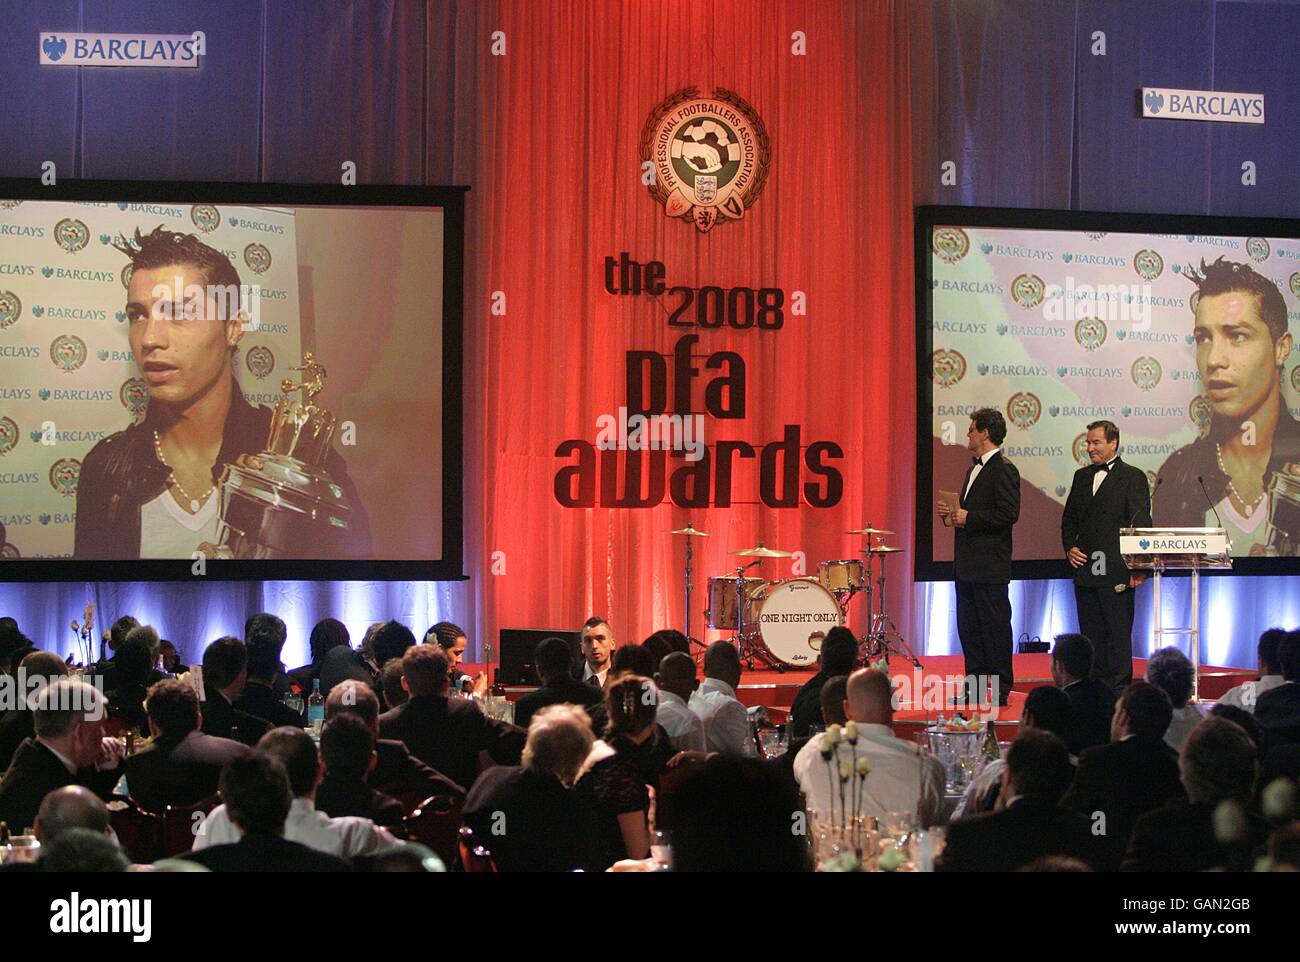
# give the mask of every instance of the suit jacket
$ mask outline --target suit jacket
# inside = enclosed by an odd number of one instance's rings
[[[554,776],[514,766],[496,766],[484,772],[473,785],[463,811],[465,823],[475,832],[475,841],[489,850],[500,872],[567,872],[580,867],[591,870],[602,868],[595,850],[596,816],[574,791],[565,788]]]
[[[550,683],[524,695],[515,702],[515,724],[526,730],[533,715],[541,708],[555,704],[568,703],[587,708],[601,703],[603,698],[602,690],[598,687],[567,676],[557,679],[553,679]]]
[[[500,764],[518,764],[524,743],[524,733],[521,729],[487,719],[474,702],[459,697],[450,698],[444,694],[414,697],[380,716],[380,737],[403,741],[413,755],[461,785],[472,785],[478,773],[478,753],[486,751]]]
[[[1110,729],[1115,699],[1114,693],[1099,679],[1086,679],[1072,684],[1063,689],[1070,702],[1072,716],[1070,729],[1064,739],[1070,752],[1077,755],[1086,748],[1108,744],[1110,740]]]
[[[244,834],[239,842],[213,846],[197,851],[186,852],[183,859],[204,866],[214,872],[346,872],[352,870],[347,862],[335,856],[314,850],[305,845],[287,840],[281,835],[259,834]]]
[[[217,793],[219,778],[224,762],[249,750],[240,742],[195,732],[183,740],[161,737],[125,760],[127,782],[131,796],[148,811],[161,815],[167,806],[191,806]]]
[[[1004,809],[953,822],[948,827],[945,848],[936,870],[950,872],[999,872],[1015,871],[1044,856],[1059,855],[1077,858],[1092,866],[1096,858],[1096,850],[1087,819],[1052,802],[1023,796]]]
[[[265,720],[273,727],[289,726],[294,727],[305,727],[305,718],[279,701],[279,697],[271,687],[255,682],[249,682],[234,702],[235,709]]]
[[[41,802],[50,791],[72,784],[84,785],[107,800],[122,773],[121,767],[102,772],[89,768],[80,770],[75,774],[70,773],[59,758],[45,746],[34,739],[27,739],[20,745],[8,769],[0,780],[0,821],[7,822],[12,832],[16,834],[33,825]]]
[[[1300,683],[1286,683],[1258,696],[1255,708],[1255,717],[1263,731],[1265,753],[1284,745],[1300,743]]]
[[[824,686],[831,676],[822,671],[821,670],[801,686],[793,698],[788,718],[791,738],[807,739],[811,725],[824,725],[824,720],[821,705],[821,693]]]
[[[1141,816],[1136,824],[1121,866],[1121,871],[1156,872],[1199,872],[1227,866],[1249,869],[1254,852],[1262,846],[1268,835],[1268,825],[1256,815],[1247,812],[1247,839],[1236,846],[1226,847],[1217,841],[1213,827],[1214,804],[1191,804],[1186,798],[1175,798],[1162,808]]]
[[[1073,784],[1062,801],[1063,805],[1091,819],[1097,811],[1105,814],[1105,834],[1096,837],[1098,848],[1098,871],[1118,871],[1134,827],[1142,815],[1160,808],[1170,800],[1184,796],[1176,755],[1161,739],[1148,739],[1135,736],[1122,741],[1090,748],[1082,753]]]
[[[1007,584],[1011,579],[1012,530],[1020,515],[1020,478],[1017,468],[999,451],[989,457],[966,493],[966,485],[974,466],[969,468],[962,482],[960,506],[968,512],[965,527],[954,527],[954,573],[958,580],[980,583]]]
[[[367,780],[370,786],[390,795],[405,794],[421,794],[423,798],[443,794],[463,799],[467,793],[464,787],[413,756],[403,741],[381,738],[376,740],[377,763]]]
[[[1122,527],[1151,527],[1150,492],[1145,472],[1124,462],[1118,456],[1094,497],[1092,490],[1094,471],[1090,465],[1076,471],[1062,517],[1061,528],[1063,549],[1079,548],[1087,557],[1087,562],[1073,570],[1075,585],[1093,587],[1127,584],[1130,572],[1119,554],[1119,532]],[[1105,569],[1099,574],[1093,574],[1094,552],[1103,552]]]
[[[25,740],[35,736],[32,712],[28,707],[9,712],[0,722],[0,769],[7,769],[18,747]]]
[[[317,788],[315,799],[316,808],[331,817],[355,816],[369,819],[378,825],[397,831],[400,837],[406,837],[402,824],[407,811],[399,801],[368,786],[365,782],[342,780],[327,774]]]
[[[203,718],[202,731],[207,734],[223,738],[230,738],[254,747],[258,741],[271,727],[267,720],[250,715],[236,708],[219,692],[208,685],[205,690],[206,697],[200,708]]]

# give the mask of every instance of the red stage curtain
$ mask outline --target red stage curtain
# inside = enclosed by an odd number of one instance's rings
[[[860,0],[778,3],[745,0],[630,2],[506,0],[459,6],[451,17],[455,48],[473,44],[472,73],[446,65],[458,93],[455,180],[471,183],[466,317],[467,555],[480,646],[502,627],[577,627],[591,612],[607,615],[621,641],[641,640],[656,628],[682,626],[684,541],[667,533],[689,521],[714,535],[696,551],[693,628],[701,637],[706,579],[736,564],[729,552],[757,542],[803,552],[810,575],[821,559],[852,558],[863,540],[843,533],[869,522],[898,532],[888,540],[909,550],[890,561],[890,610],[904,632],[910,629],[915,399],[908,3]],[[758,445],[780,440],[784,424],[801,425],[802,444],[828,439],[843,447],[844,496],[836,508],[770,509],[756,502],[686,511],[666,501],[653,509],[565,509],[553,497],[558,443],[570,438],[596,439],[596,419],[626,403],[626,351],[653,350],[669,356],[681,333],[698,332],[696,400],[707,377],[705,354],[734,349],[747,361],[748,414],[744,421],[708,421],[708,439],[741,438]],[[742,219],[701,234],[687,222],[669,220],[640,183],[638,140],[646,117],[674,89],[716,85],[736,91],[754,106],[771,135],[771,172],[763,193]],[[604,293],[602,258],[624,251],[639,261],[663,260],[669,284],[776,287],[806,293],[808,312],[775,332],[669,329],[663,302]],[[758,501],[756,460],[736,462],[736,501]],[[790,576],[791,562],[769,560],[759,570],[770,579]],[[490,297],[499,290],[506,297],[506,316],[490,314]],[[504,31],[505,57],[487,53],[496,30]],[[430,105],[429,126],[445,121],[446,106]],[[796,30],[806,37],[806,56],[791,54]]]

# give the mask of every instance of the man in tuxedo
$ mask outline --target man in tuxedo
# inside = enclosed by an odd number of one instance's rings
[[[383,714],[379,720],[380,736],[403,741],[413,755],[445,774],[460,785],[472,785],[478,774],[480,753],[487,753],[493,761],[502,764],[518,764],[524,743],[524,732],[516,727],[488,719],[473,701],[448,695],[450,661],[440,646],[418,645],[407,650],[403,658],[403,684],[411,697],[409,701]]]
[[[1132,629],[1135,607],[1135,590],[1145,579],[1145,574],[1130,572],[1119,554],[1120,528],[1151,526],[1150,491],[1146,475],[1141,469],[1124,463],[1118,454],[1120,432],[1113,422],[1106,420],[1089,423],[1086,435],[1090,465],[1076,471],[1062,517],[1062,543],[1069,563],[1074,569],[1075,593],[1080,631],[1094,643],[1094,675],[1118,693],[1132,681]]]
[[[515,721],[520,728],[527,729],[532,716],[543,707],[555,704],[567,703],[577,705],[589,710],[602,702],[602,693],[598,687],[574,678],[571,673],[572,652],[569,643],[558,637],[549,637],[540,642],[535,650],[534,663],[541,682],[541,687],[521,697],[515,704]]]
[[[1111,721],[1111,743],[1089,748],[1081,754],[1075,780],[1061,804],[1091,819],[1099,812],[1105,816],[1105,831],[1098,838],[1097,869],[1107,871],[1118,870],[1133,828],[1140,817],[1185,794],[1180,779],[1176,754],[1163,740],[1173,713],[1169,697],[1158,687],[1138,682],[1127,688],[1117,703]]]
[[[612,627],[600,616],[592,616],[584,624],[581,630],[580,647],[582,659],[577,676],[581,681],[602,690],[607,684],[616,642]]]
[[[248,714],[233,706],[236,698],[245,687],[247,679],[247,651],[243,641],[232,636],[223,636],[210,644],[203,653],[202,670],[205,690],[201,731],[209,735],[236,740],[250,746],[255,745],[271,727],[268,721]]]
[[[1086,748],[1108,744],[1111,738],[1111,727],[1115,701],[1115,695],[1108,685],[1093,677],[1094,647],[1086,636],[1076,633],[1064,633],[1055,637],[1051,658],[1052,682],[1067,695],[1071,708],[1069,726],[1063,737],[1070,752],[1077,755]]]
[[[119,742],[104,737],[105,699],[94,687],[75,678],[59,678],[28,699],[33,711],[34,737],[23,741],[0,782],[0,822],[6,822],[16,834],[33,825],[42,801],[49,792],[67,785],[79,784],[91,789],[102,797],[108,797],[121,774],[122,749]]]
[[[954,822],[949,826],[944,853],[936,868],[940,871],[1006,872],[1018,870],[1045,856],[1066,856],[1091,865],[1096,857],[1087,819],[1060,806],[1059,801],[1075,772],[1064,744],[1056,735],[1035,728],[1022,731],[1009,748],[1003,773],[1003,795],[1008,799],[1003,809]]]
[[[973,463],[964,480],[959,505],[955,507],[940,499],[938,507],[943,523],[955,527],[954,563],[958,629],[969,684],[977,686],[967,696],[975,704],[983,703],[986,678],[996,685],[992,693],[999,705],[1005,705],[1013,683],[1011,609],[1008,590],[1011,575],[1012,529],[1020,514],[1020,479],[1018,471],[1002,454],[1000,447],[1006,436],[1006,423],[1001,413],[992,407],[974,411],[966,437]]]
[[[1280,685],[1260,695],[1256,702],[1255,717],[1263,730],[1265,752],[1287,745],[1300,744],[1300,630],[1291,630],[1278,646],[1278,658],[1284,682]]]

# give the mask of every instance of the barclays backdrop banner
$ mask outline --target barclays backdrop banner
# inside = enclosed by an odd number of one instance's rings
[[[139,34],[42,32],[39,36],[39,63],[43,65],[70,66],[153,67],[192,68],[198,67],[204,44],[202,31],[187,35],[143,35]]]
[[[22,511],[0,502],[0,521],[7,531],[2,550],[7,557],[70,557],[73,550],[76,488],[83,457],[97,441],[143,418],[149,398],[129,343],[126,305],[131,263],[112,243],[159,227],[196,236],[229,257],[244,285],[258,287],[258,312],[236,349],[235,374],[250,403],[274,405],[286,361],[302,356],[295,215],[281,209],[173,204],[84,203],[0,200],[0,490],[23,488]]]

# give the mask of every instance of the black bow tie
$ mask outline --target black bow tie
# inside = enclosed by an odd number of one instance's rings
[[[973,457],[972,459],[973,465],[977,466],[981,466],[983,464],[982,457]]]
[[[1094,464],[1091,466],[1094,474],[1100,471],[1108,472],[1114,462],[1111,462],[1106,464]]]

